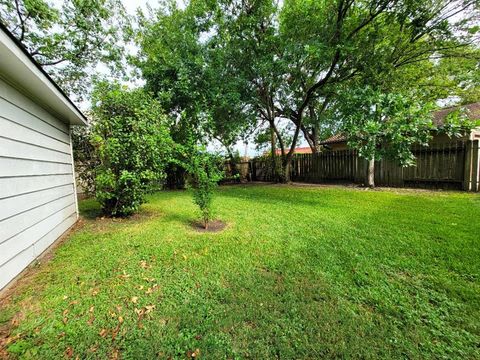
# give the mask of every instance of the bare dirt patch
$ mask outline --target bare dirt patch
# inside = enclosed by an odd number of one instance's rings
[[[215,233],[223,231],[226,227],[228,225],[224,222],[220,220],[214,220],[210,222],[209,221],[208,227],[209,228],[205,229],[203,223],[196,221],[191,223],[191,227],[197,232],[202,233]]]

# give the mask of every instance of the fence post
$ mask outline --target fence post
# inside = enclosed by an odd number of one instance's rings
[[[480,179],[479,178],[480,167],[479,160],[480,162],[479,155],[479,140],[475,140],[473,141],[472,142],[472,174],[471,191],[477,192],[480,190],[479,187],[479,183]]]
[[[471,164],[472,160],[471,156],[472,154],[473,142],[471,141],[467,141],[465,147],[465,154],[464,175],[464,179],[463,190],[468,191],[472,190],[471,189],[471,182],[472,174],[471,170],[472,170]]]
[[[471,191],[478,192],[480,189],[480,180],[479,176],[480,170],[479,145],[479,140],[467,141],[465,149],[465,156],[464,179],[464,185],[463,187],[465,191]]]

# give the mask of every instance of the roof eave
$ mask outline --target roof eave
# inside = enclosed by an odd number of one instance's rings
[[[4,26],[0,23],[0,75],[19,90],[32,98],[43,107],[61,120],[72,125],[87,125],[88,120],[62,90],[30,55],[25,49]]]

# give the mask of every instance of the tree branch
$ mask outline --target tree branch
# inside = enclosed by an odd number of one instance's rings
[[[18,0],[15,0],[15,4],[16,10],[20,23],[21,33],[19,39],[19,41],[23,42],[25,35],[25,30],[26,32],[25,25],[25,21],[22,16],[21,10],[20,9],[20,5]]]

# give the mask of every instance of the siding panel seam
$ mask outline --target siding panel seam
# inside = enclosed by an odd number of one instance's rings
[[[48,160],[43,160],[27,158],[16,157],[8,156],[4,156],[0,155],[0,158],[17,160],[26,161],[32,161],[37,162],[50,163],[66,165],[73,165],[69,162],[63,162]]]
[[[20,193],[13,195],[6,196],[2,198],[3,197],[0,197],[0,201],[3,200],[12,198],[20,196],[25,195],[31,194],[44,191],[49,190],[56,188],[63,187],[68,185],[72,185],[72,183],[70,182],[68,183],[62,184],[54,186],[26,192]]]
[[[41,121],[46,124],[59,131],[67,135],[69,133],[56,126],[51,124],[50,122],[46,121],[37,115],[22,107],[16,104],[2,96],[0,96],[0,98],[4,100],[22,111],[23,111],[33,116]],[[47,112],[48,113],[44,108],[43,111]]]
[[[69,215],[64,218],[49,231],[34,242],[30,244],[25,248],[19,251],[14,255],[10,258],[0,264],[0,268],[4,266],[21,254],[34,246],[53,231],[61,225],[67,220],[76,214],[74,211],[73,213]],[[57,238],[54,242],[58,239],[59,238]]]
[[[45,217],[33,224],[27,227],[21,231],[13,235],[1,242],[0,243],[1,244],[2,244],[8,241],[18,235],[22,233],[41,222],[52,216],[61,211],[62,211],[70,206],[74,205],[75,203],[73,202],[62,208]]]
[[[32,146],[48,150],[59,153],[67,155],[70,155],[70,153],[59,150],[54,149],[46,146],[36,144],[29,142],[16,139],[1,135],[0,134],[0,138],[1,138],[15,142],[16,142]]]
[[[1,223],[12,218],[23,214],[30,211],[49,204],[53,202],[72,195],[74,193],[72,192],[70,193],[57,198],[41,204],[31,208],[9,216],[0,220],[0,224]],[[5,241],[0,242],[0,244],[7,240],[9,239],[3,240]],[[16,235],[15,233],[14,237]]]
[[[50,173],[48,174],[36,174],[20,175],[0,176],[0,179],[23,178],[30,177],[38,177],[51,176],[55,176],[72,175],[72,173]]]
[[[16,121],[1,115],[0,114],[0,118],[4,119],[5,120],[32,131],[47,137],[62,143],[68,145],[68,142],[62,140],[50,135],[44,133],[38,130],[32,128],[23,124],[19,123]]]

